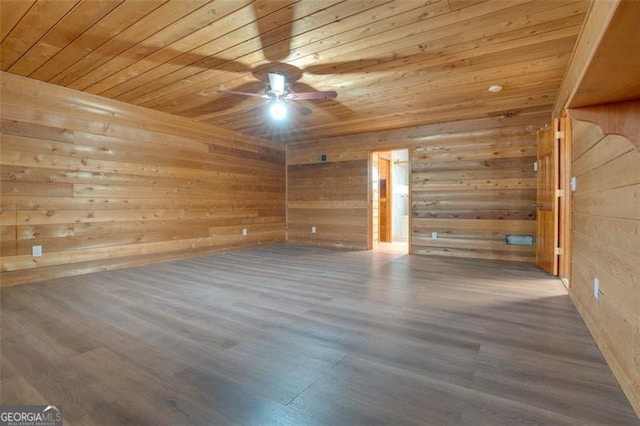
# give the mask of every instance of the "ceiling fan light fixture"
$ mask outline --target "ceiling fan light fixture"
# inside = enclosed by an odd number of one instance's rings
[[[281,100],[277,100],[272,102],[269,108],[269,113],[272,119],[277,121],[281,121],[286,118],[288,112],[286,106]]]
[[[273,72],[268,74],[270,85],[271,87],[271,91],[277,95],[282,95],[285,91],[285,76],[282,74],[277,72]]]

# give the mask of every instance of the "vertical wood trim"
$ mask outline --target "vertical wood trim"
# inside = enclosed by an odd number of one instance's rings
[[[412,167],[412,154],[411,147],[407,147],[408,161],[408,192],[407,196],[408,200],[408,225],[407,234],[408,254],[414,254],[413,244],[412,240],[413,236],[413,198],[412,200],[413,192]]]
[[[565,284],[569,288],[571,284],[571,204],[572,193],[570,187],[571,173],[571,159],[572,131],[571,120],[567,115],[565,111],[559,120],[560,126],[560,130],[565,136],[560,140],[559,159],[559,186],[564,195],[559,199],[559,245],[563,250],[559,260],[559,277],[566,279]]]
[[[373,168],[375,163],[374,158],[375,152],[370,152],[368,156],[368,160],[367,187],[367,249],[371,250],[375,247],[376,242],[373,237],[373,214],[374,210],[373,205],[374,200],[373,187]]]
[[[284,197],[285,210],[284,214],[285,216],[285,230],[284,240],[287,241],[289,240],[289,210],[287,205],[289,198],[289,173],[287,172],[288,156],[288,152],[285,152],[284,177],[284,182],[285,186],[284,191]]]
[[[388,161],[388,173],[386,193],[387,204],[386,209],[386,218],[387,222],[386,233],[386,237],[389,242],[393,242],[393,223],[394,219],[393,210],[393,162],[392,157]]]
[[[550,128],[538,131],[537,160],[539,165],[537,173],[536,220],[537,225],[536,262],[539,267],[554,275],[558,275],[558,264],[559,254],[557,250],[559,239],[558,225],[559,209],[559,150],[561,137],[559,123],[559,119],[553,118]]]

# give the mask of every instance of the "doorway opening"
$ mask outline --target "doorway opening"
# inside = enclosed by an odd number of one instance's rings
[[[409,182],[409,149],[398,149],[396,150],[376,151],[372,153],[371,164],[371,177],[370,240],[372,249],[408,253],[410,236],[409,229],[410,215]]]

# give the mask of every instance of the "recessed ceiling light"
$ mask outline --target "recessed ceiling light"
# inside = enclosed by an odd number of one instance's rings
[[[491,85],[488,89],[489,92],[494,93],[500,92],[503,88],[501,85]]]

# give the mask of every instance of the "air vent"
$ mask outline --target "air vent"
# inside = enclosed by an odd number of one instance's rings
[[[531,246],[533,245],[533,236],[531,235],[521,235],[507,234],[506,239],[506,244],[508,245]]]

